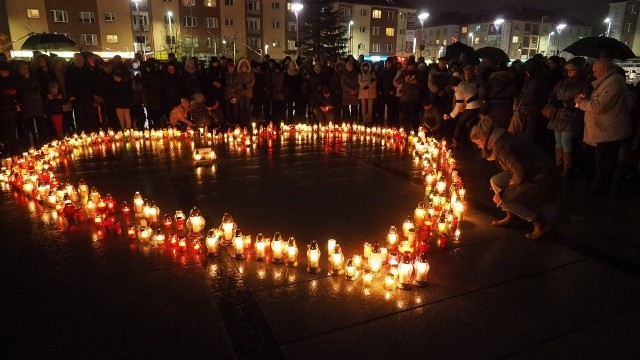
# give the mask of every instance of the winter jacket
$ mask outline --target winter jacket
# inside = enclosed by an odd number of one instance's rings
[[[358,99],[373,99],[377,98],[377,79],[375,74],[372,70],[366,71],[368,72],[361,71],[358,77],[359,88]]]
[[[584,100],[579,104],[579,108],[585,112],[584,119],[584,142],[590,144],[595,144],[603,142],[611,142],[624,139],[628,137],[632,134],[632,130],[629,113],[629,103],[627,95],[627,86],[624,78],[614,68],[600,78],[592,82],[593,92],[589,98]]]
[[[73,97],[78,101],[93,101],[93,96],[97,94],[98,79],[94,77],[94,74],[89,67],[85,65],[81,67],[76,66],[75,64],[71,64],[67,69],[65,73],[65,83],[67,94],[69,98]]]
[[[355,68],[351,71],[345,70],[341,76],[342,98],[342,105],[358,105],[359,87],[358,79],[359,75]]]
[[[581,76],[575,77],[566,77],[558,82],[549,95],[548,102],[550,104],[558,109],[555,118],[549,121],[547,128],[552,130],[565,131],[571,131],[573,132],[582,130],[583,124],[584,112],[575,107],[574,98],[579,93],[587,94],[590,92],[587,88],[589,85],[587,79]]]
[[[480,88],[480,99],[484,101],[482,113],[490,117],[494,126],[505,129],[508,128],[513,111],[514,100],[518,94],[515,78],[515,74],[508,70],[499,70],[494,72],[490,75],[488,81]]]
[[[45,116],[43,100],[41,94],[41,86],[39,80],[35,77],[31,75],[28,78],[21,75],[17,75],[15,81],[18,101],[22,109],[22,118],[26,119],[34,117],[44,118]]]
[[[557,178],[555,174],[553,161],[548,154],[529,140],[522,137],[510,134],[503,129],[494,127],[482,152],[491,154],[488,159],[496,161],[503,171],[508,172],[512,175],[511,183],[500,193],[501,200],[507,202],[526,203],[534,201],[543,201],[551,196],[557,185]]]
[[[411,71],[406,69],[401,71],[398,77],[397,75],[396,82],[397,84],[401,85],[400,102],[410,102],[419,103],[420,101],[419,86],[416,77],[416,70]]]
[[[281,70],[275,71],[275,70],[269,73],[269,93],[271,101],[285,101],[284,84],[284,72]]]
[[[284,87],[286,99],[288,101],[294,101],[300,98],[301,94],[302,80],[299,70],[296,68],[295,70],[287,69],[284,76]]]
[[[236,71],[240,78],[241,88],[239,92],[239,97],[253,98],[253,88],[255,84],[255,75],[251,68],[249,61],[245,59],[241,59],[239,63]],[[241,70],[243,64],[246,64],[246,67],[244,71]]]
[[[229,72],[225,74],[225,81],[226,85],[225,90],[225,99],[230,100],[234,98],[238,99],[240,96],[243,89],[243,86],[241,78],[238,72],[235,71],[231,73]]]

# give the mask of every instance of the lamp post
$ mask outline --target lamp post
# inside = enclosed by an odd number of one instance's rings
[[[303,9],[303,5],[300,3],[294,3],[290,6],[295,15],[296,21],[296,54],[298,58],[300,54],[299,33],[299,12]]]
[[[172,11],[168,11],[167,14],[168,25],[169,31],[169,48],[172,49],[173,42],[172,23]]]
[[[141,28],[139,10],[139,0],[134,0],[136,11],[136,23],[138,27],[138,37],[134,43],[134,52],[138,51],[135,49],[137,49],[135,44],[140,40],[141,36]],[[140,44],[141,50],[142,48],[142,44]]]
[[[349,54],[351,54],[353,53],[352,48],[353,37],[352,28],[354,24],[354,20],[350,20],[349,25],[349,29],[348,27],[349,33]]]
[[[560,52],[560,48],[561,32],[567,25],[563,23],[556,25],[556,29],[558,33],[557,39],[556,54],[556,55]]]
[[[226,43],[227,45],[226,39],[223,39],[222,41],[223,47],[223,51],[225,57],[227,54],[227,50]]]
[[[499,18],[494,21],[494,26],[496,30],[496,47],[501,48],[501,46],[498,46],[498,33],[500,33],[500,28],[502,24],[503,24],[505,20],[503,18]]]
[[[606,37],[609,37],[610,35],[611,22],[611,18],[610,17],[606,17],[608,18],[605,18],[604,23],[606,23],[607,24]]]
[[[474,39],[473,36],[473,32],[470,32],[468,36],[471,39],[469,40],[468,41],[468,45],[473,47],[473,43]]]
[[[429,13],[425,12],[421,12],[418,16],[421,26],[421,46],[422,48],[420,52],[420,56],[422,56],[422,50],[424,50],[425,46],[424,26],[425,21],[426,21],[429,16]]]

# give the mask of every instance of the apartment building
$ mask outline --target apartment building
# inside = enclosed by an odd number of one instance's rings
[[[135,52],[143,52],[148,56],[164,59],[171,52],[181,55],[191,55],[205,58],[212,55],[224,55],[232,58],[247,57],[260,60],[266,53],[276,59],[295,54],[297,25],[295,13],[291,9],[292,1],[281,0],[40,0],[0,0],[0,16],[4,15],[1,20],[13,43],[13,50],[20,50],[23,42],[30,33],[48,32],[65,34],[79,44],[76,50],[97,52],[108,57],[118,54],[129,57]],[[333,4],[340,13],[340,21],[350,39],[347,52],[357,55],[387,56],[391,55],[406,56],[412,54],[415,46],[413,27],[415,20],[415,10],[397,0],[377,0],[359,1],[343,0]],[[299,14],[299,21],[314,14],[306,14],[303,9]]]
[[[416,9],[400,1],[386,0],[344,1],[337,1],[334,6],[338,9],[340,16],[340,21],[348,37],[347,52],[356,56],[363,55],[384,58],[388,56],[396,56],[405,57],[413,54],[414,40],[414,34],[412,30],[415,25]]]
[[[622,1],[620,2],[613,2],[609,4],[608,22],[603,23],[605,36],[609,36],[619,40],[631,48],[635,54],[640,54],[640,5],[640,1]]]

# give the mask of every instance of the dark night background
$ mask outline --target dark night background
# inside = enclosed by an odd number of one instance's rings
[[[441,12],[458,10],[465,11],[471,11],[481,9],[492,9],[507,5],[513,5],[534,6],[539,8],[558,9],[565,9],[567,14],[582,20],[595,27],[602,23],[608,12],[608,4],[616,1],[610,0],[582,0],[578,1],[558,0],[519,0],[515,1],[501,0],[452,0],[436,1],[414,0],[405,0],[406,2],[415,6],[419,11],[423,9],[436,16]]]

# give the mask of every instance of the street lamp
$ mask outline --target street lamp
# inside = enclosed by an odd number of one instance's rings
[[[473,32],[470,32],[468,36],[471,39],[468,41],[468,45],[473,47],[473,43],[474,39],[473,36]]]
[[[425,12],[423,12],[418,15],[418,16],[421,26],[421,46],[422,48],[420,54],[422,57],[422,50],[424,50],[425,46],[424,26],[425,21],[426,21],[429,16],[429,13]]]
[[[171,50],[173,43],[172,22],[172,11],[168,11],[167,13],[167,17],[169,30],[169,44]]]
[[[136,23],[138,27],[138,38],[134,42],[134,52],[138,50],[136,50],[136,46],[135,44],[138,43],[141,37],[141,28],[139,10],[139,0],[134,0],[136,11]],[[140,42],[140,46],[142,49],[142,45]]]
[[[496,47],[500,48],[500,46],[498,46],[498,34],[500,31],[500,26],[506,21],[502,18],[499,18],[494,21],[494,26],[496,30]]]
[[[294,3],[290,6],[295,15],[296,21],[296,54],[298,58],[300,54],[299,33],[299,12],[303,9],[303,5],[300,3]]]
[[[611,22],[611,18],[607,17],[606,19],[605,17],[604,23],[606,23],[607,24],[606,37],[609,37],[610,35]]]
[[[352,19],[349,23],[349,54],[351,54],[353,53],[352,48],[353,37],[352,32],[352,28],[354,24],[354,22]]]
[[[560,52],[560,48],[561,32],[567,25],[563,23],[556,25],[556,29],[558,33],[557,40],[557,44],[556,55]]]

